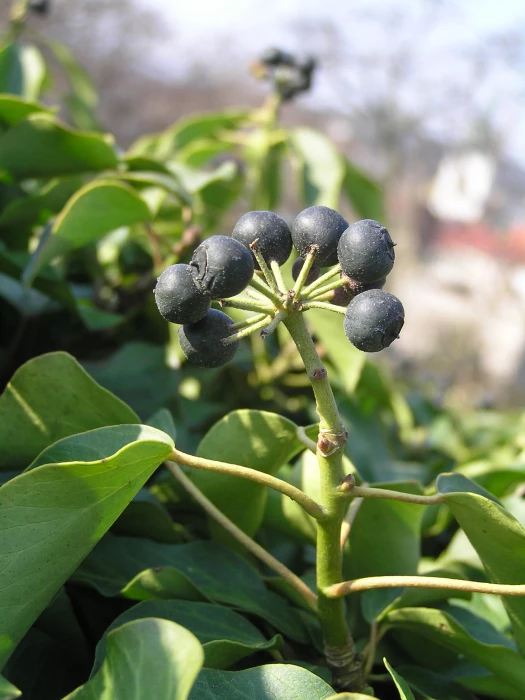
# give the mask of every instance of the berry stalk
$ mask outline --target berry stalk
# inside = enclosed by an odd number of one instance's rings
[[[341,529],[346,510],[341,498],[339,488],[344,476],[342,464],[343,450],[347,437],[326,371],[320,359],[301,313],[291,313],[284,321],[299,351],[311,383],[316,401],[316,409],[320,420],[317,447],[317,457],[320,471],[321,489],[321,505],[326,514],[322,521],[318,521],[317,533],[317,566],[318,612],[323,636],[326,657],[334,675],[334,682],[338,687],[358,691],[365,687],[361,660],[356,654],[354,642],[346,621],[344,604],[341,599],[326,596],[325,590],[342,581],[342,554],[340,545]]]

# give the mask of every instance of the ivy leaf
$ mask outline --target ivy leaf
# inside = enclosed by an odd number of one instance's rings
[[[254,653],[281,648],[282,638],[278,634],[268,641],[258,629],[242,616],[223,606],[202,602],[194,602],[175,600],[164,601],[145,601],[136,605],[116,618],[105,634],[131,620],[146,618],[160,618],[176,622],[192,632],[203,646],[204,654],[204,666],[210,668],[227,669],[240,660]],[[98,669],[105,652],[105,636],[97,647],[94,672]]]
[[[383,662],[388,671],[393,679],[399,693],[401,700],[415,700],[412,692],[407,682],[402,678],[400,674],[395,671],[388,662],[386,658],[383,658]]]
[[[289,700],[326,700],[334,691],[327,683],[306,669],[289,664],[270,664],[238,672],[222,671],[211,669],[202,669],[190,693],[189,700],[246,700],[274,700],[278,698]]]
[[[0,488],[0,567],[3,573],[0,583],[2,606],[0,613],[0,664],[4,663],[16,645],[53,597],[156,469],[173,450],[173,442],[167,435],[148,426],[123,425],[104,428],[65,439],[47,449],[28,471],[12,479]],[[60,455],[66,459],[62,462],[51,462]]]
[[[62,351],[39,356],[29,361],[17,370],[0,398],[0,469],[23,469],[47,446],[66,436],[104,426],[126,423],[138,423],[138,417],[128,406],[99,385],[87,374],[73,357]]]
[[[129,622],[108,634],[106,656],[101,669],[85,684],[67,696],[64,700],[128,700],[132,698],[155,698],[155,700],[186,700],[203,661],[203,650],[195,636],[183,627],[173,622],[165,620],[147,618]]]
[[[22,695],[21,691],[19,690],[2,676],[0,676],[0,700],[14,700]]]
[[[64,125],[54,116],[44,113],[33,113],[10,129],[0,135],[0,169],[5,169],[16,179],[43,178],[117,168],[118,161],[115,150],[109,137],[96,133],[76,131]]]
[[[443,498],[479,556],[490,580],[495,583],[522,584],[525,579],[525,530],[513,516],[501,506],[489,499],[477,494],[453,492],[443,494]],[[522,655],[525,655],[525,598],[504,596],[503,601],[512,624],[517,645]],[[441,492],[442,479],[437,479],[437,487]]]
[[[150,219],[150,213],[147,206],[134,189],[121,183],[108,180],[102,180],[90,183],[76,192],[53,223],[47,236],[42,238],[24,273],[23,281],[28,285],[38,271],[56,257],[85,246],[99,239],[104,235],[118,228]]]
[[[340,154],[331,140],[321,133],[310,128],[301,127],[293,130],[290,134],[290,145],[292,149],[298,156],[301,179],[302,198],[307,205],[322,205],[337,209],[340,195],[345,175],[345,164]]]

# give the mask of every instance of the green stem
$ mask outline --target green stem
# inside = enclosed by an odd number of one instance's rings
[[[245,533],[212,503],[192,481],[188,478],[177,464],[167,461],[167,467],[170,472],[205,511],[211,517],[217,522],[249,551],[257,557],[284,579],[300,594],[308,605],[315,611],[317,607],[317,598],[313,591],[295,574]]]
[[[248,311],[253,311],[262,314],[273,314],[274,310],[273,308],[268,306],[261,302],[244,298],[237,298],[233,299],[225,299],[220,301],[219,304],[222,308],[227,307]]]
[[[242,320],[235,323],[231,326],[231,330],[235,330],[235,331],[243,329],[266,318],[267,314],[261,313],[256,315]]]
[[[276,260],[271,260],[270,265],[271,269],[275,277],[278,289],[281,293],[286,294],[288,291],[283,277],[281,268]]]
[[[309,296],[313,290],[320,288],[323,286],[334,276],[341,273],[341,267],[338,265],[332,268],[315,280],[308,286],[303,289],[303,295]]]
[[[376,576],[341,582],[324,589],[324,595],[333,598],[338,598],[355,592],[383,588],[411,587],[433,589],[456,590],[510,596],[525,596],[525,584],[501,584],[452,579],[440,577],[422,576]]]
[[[258,248],[258,239],[257,239],[249,245],[259,265],[261,271],[267,283],[274,295],[278,298],[279,291],[277,285],[274,275],[272,271],[267,264],[263,256]]]
[[[252,279],[249,283],[249,285],[269,299],[274,303],[279,302],[279,298],[276,293],[269,288],[266,283],[259,279],[254,275]]]
[[[297,346],[313,388],[320,425],[317,454],[320,471],[321,493],[321,505],[327,515],[317,523],[317,563],[318,611],[324,642],[326,658],[334,673],[334,682],[338,687],[353,690],[361,690],[365,687],[361,660],[356,655],[355,646],[346,621],[343,600],[327,596],[324,591],[342,580],[342,554],[340,544],[341,528],[346,508],[338,490],[344,475],[342,464],[343,449],[347,436],[341,421],[333,392],[327,377],[327,373],[318,355],[313,341],[308,331],[302,314],[296,312],[290,314],[284,322]]]
[[[321,301],[309,301],[302,305],[302,310],[306,311],[313,308],[318,308],[346,315],[346,307],[342,307],[325,302]]]
[[[270,315],[265,315],[263,319],[248,326],[242,329],[223,339],[222,342],[225,346],[233,343],[254,333],[258,330],[264,329],[271,323],[272,319]]]
[[[315,260],[318,250],[317,246],[312,246],[312,250],[307,254],[302,267],[296,280],[293,288],[294,295],[293,296],[294,300],[298,300],[301,292]]]
[[[321,296],[333,290],[341,287],[345,285],[345,280],[341,279],[335,281],[320,288],[315,289],[303,298],[311,299],[315,299],[319,296]]]
[[[340,492],[347,496],[379,499],[394,500],[423,505],[433,505],[443,502],[443,498],[442,494],[438,493],[426,496],[379,488],[357,486],[353,486],[346,493],[344,488],[340,488]]]
[[[238,465],[196,457],[175,449],[170,456],[173,461],[186,466],[207,471],[214,471],[250,480],[278,491],[300,504],[306,512],[316,519],[322,519],[326,516],[322,507],[302,491],[289,483],[260,471]]]
[[[296,436],[299,441],[309,450],[315,454],[317,453],[317,446],[316,442],[308,437],[306,433],[305,428],[299,425],[296,429]]]

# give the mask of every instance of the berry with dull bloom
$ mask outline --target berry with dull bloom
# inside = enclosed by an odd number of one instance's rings
[[[216,235],[207,239],[196,248],[190,263],[197,287],[208,293],[212,299],[221,299],[235,296],[245,289],[253,275],[254,267],[252,256],[246,248],[236,240],[228,236]]]
[[[232,327],[233,323],[230,317],[222,311],[210,309],[202,319],[195,323],[181,326],[178,331],[180,346],[185,356],[190,363],[206,368],[213,368],[221,366],[233,359],[239,345],[239,340],[226,344],[222,341],[232,335]]]
[[[344,330],[347,337],[354,346],[365,352],[378,352],[389,346],[398,336],[404,324],[404,309],[399,299],[393,295],[383,290],[373,289],[357,295],[349,304],[344,318]]]
[[[291,229],[293,243],[301,256],[305,257],[313,245],[317,246],[319,250],[316,259],[316,266],[320,267],[331,266],[338,263],[337,250],[339,241],[343,233],[348,227],[348,222],[336,211],[324,206],[312,206],[302,211],[293,222]]]

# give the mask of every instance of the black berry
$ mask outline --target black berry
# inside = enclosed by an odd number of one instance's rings
[[[252,211],[243,215],[236,223],[231,236],[248,248],[256,239],[259,251],[266,262],[276,261],[279,265],[283,265],[290,255],[292,248],[292,238],[290,230],[285,221],[273,212],[267,211]],[[255,261],[255,267],[259,270],[259,265]]]
[[[169,322],[181,324],[197,322],[204,317],[210,306],[210,295],[196,286],[191,266],[184,264],[177,264],[169,267],[158,278],[154,293],[157,306],[162,316]]]
[[[341,277],[344,281],[344,285],[333,290],[333,295],[330,301],[333,304],[340,306],[347,306],[352,299],[359,294],[372,289],[382,289],[382,288],[386,282],[386,278],[370,283],[359,283],[342,273]]]
[[[337,247],[342,234],[348,227],[348,222],[336,211],[324,206],[312,206],[301,212],[294,221],[291,228],[293,243],[301,256],[305,257],[312,245],[317,245],[319,249],[318,257],[315,263],[320,267],[331,266],[337,264]]]
[[[292,277],[296,281],[304,264],[304,260],[302,257],[298,257],[294,262],[292,268]],[[305,282],[307,285],[310,284],[317,279],[320,275],[320,268],[314,265],[311,268],[308,274]]]
[[[222,366],[230,361],[234,356],[239,344],[239,340],[227,345],[221,341],[232,334],[231,327],[233,323],[230,317],[221,311],[210,309],[202,319],[195,323],[181,326],[178,331],[180,346],[185,356],[191,363],[202,367],[211,368]]]
[[[286,52],[274,47],[268,49],[264,52],[259,60],[263,64],[267,66],[290,65],[294,65],[294,59],[292,55]]]
[[[345,274],[357,282],[370,283],[385,277],[393,267],[395,257],[394,244],[387,229],[378,222],[370,219],[366,219],[356,222],[348,227],[341,237],[337,251],[339,262]]]
[[[348,306],[344,321],[344,330],[347,337],[355,347],[366,352],[377,352],[389,346],[398,336],[404,324],[404,310],[400,301],[393,295],[383,290],[373,289],[357,295]]]
[[[207,239],[197,247],[190,263],[193,271],[196,284],[202,290],[210,294],[212,299],[220,299],[235,296],[245,289],[253,275],[254,269],[252,255],[242,244],[230,237],[221,235],[217,235]]]

